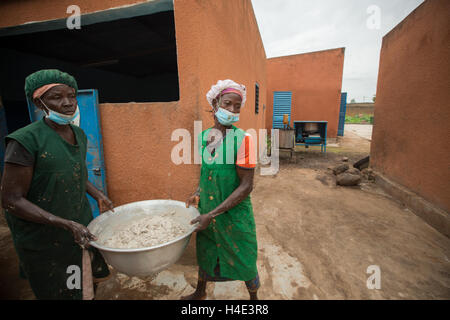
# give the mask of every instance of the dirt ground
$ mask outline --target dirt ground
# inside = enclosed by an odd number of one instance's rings
[[[450,299],[450,240],[387,195],[374,184],[366,180],[358,187],[336,187],[333,173],[327,168],[341,163],[344,156],[349,158],[350,164],[369,154],[370,142],[347,130],[344,139],[340,138],[337,144],[327,147],[327,153],[321,153],[313,148],[299,148],[291,160],[283,154],[279,172],[273,176],[255,176],[255,187],[252,195],[259,247],[258,266],[261,282],[259,293],[260,299]],[[197,279],[194,234],[181,260],[152,279],[144,280],[113,272],[113,277],[99,285],[96,299],[176,299],[194,291]],[[18,279],[17,258],[3,216],[0,221],[0,248],[2,252],[0,268],[0,299],[34,299],[33,295],[26,281]],[[207,290],[209,299],[249,299],[244,282],[234,281],[222,283],[209,283]],[[367,288],[367,281],[371,274],[367,273],[368,266],[378,266],[380,270],[381,289],[371,289]]]
[[[345,124],[345,128],[346,130],[351,132],[370,141],[372,140],[372,137],[373,125],[369,124]]]

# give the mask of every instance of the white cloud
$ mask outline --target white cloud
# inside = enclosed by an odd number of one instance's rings
[[[348,100],[354,98],[358,101],[367,100],[375,94],[382,37],[401,21],[424,0],[318,0],[314,1],[298,0],[252,0],[256,17],[268,58],[342,47],[346,47],[342,90],[348,92]],[[367,7],[374,5],[380,8],[380,29],[368,29],[366,20],[371,16],[367,12]]]
[[[269,43],[266,49],[269,58],[272,57],[281,56],[300,53],[308,52],[320,50],[319,48],[328,48],[328,44],[324,38],[316,36],[319,34],[327,34],[331,35],[336,34],[336,28],[331,25],[326,25],[314,30],[305,30],[304,32],[300,32],[288,38],[272,41],[274,42]]]

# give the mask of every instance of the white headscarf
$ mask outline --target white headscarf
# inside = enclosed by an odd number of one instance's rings
[[[214,107],[213,104],[213,99],[216,99],[221,92],[226,89],[231,88],[235,89],[241,92],[242,96],[242,100],[241,107],[243,107],[245,103],[246,99],[246,87],[237,83],[232,80],[228,79],[224,80],[220,80],[216,83],[218,84],[213,85],[206,95],[206,98],[209,104]]]

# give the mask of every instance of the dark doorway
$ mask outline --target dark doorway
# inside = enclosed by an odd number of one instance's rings
[[[70,30],[65,28],[0,36],[0,94],[3,100],[9,133],[29,123],[28,110],[24,94],[24,81],[26,76],[38,70],[55,68],[72,74],[76,79],[80,89],[98,89],[100,103],[155,102],[179,101],[179,91],[174,16],[174,11],[170,10],[151,14],[136,16],[84,25],[79,29]]]

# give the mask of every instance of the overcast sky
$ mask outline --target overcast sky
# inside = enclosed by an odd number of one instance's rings
[[[278,0],[252,0],[256,17],[266,52],[268,58],[342,47],[346,48],[345,54],[342,91],[348,93],[348,102],[354,99],[358,102],[371,100],[376,91],[377,78],[382,37],[390,31],[410,13],[425,0]]]

